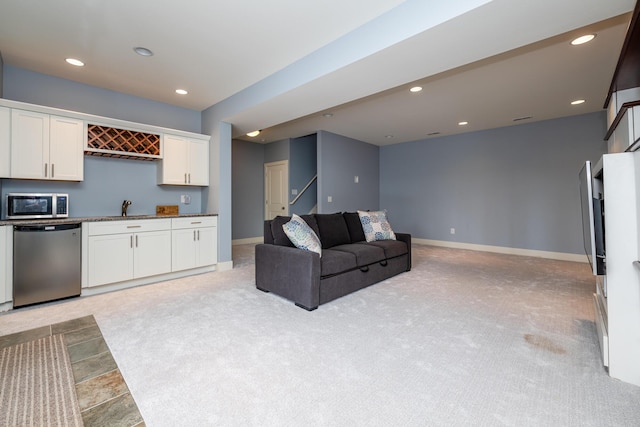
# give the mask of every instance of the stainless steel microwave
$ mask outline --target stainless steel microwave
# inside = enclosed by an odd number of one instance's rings
[[[28,219],[51,218],[68,218],[69,194],[43,193],[8,193],[6,197],[6,219]]]

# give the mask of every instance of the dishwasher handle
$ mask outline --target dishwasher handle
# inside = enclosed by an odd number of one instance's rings
[[[36,232],[59,231],[77,229],[81,228],[81,223],[59,224],[53,224],[49,224],[25,225],[14,225],[14,231],[25,232]]]

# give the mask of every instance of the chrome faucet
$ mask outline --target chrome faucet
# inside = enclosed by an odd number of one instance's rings
[[[124,200],[122,206],[122,217],[127,216],[127,208],[133,203],[129,200]]]

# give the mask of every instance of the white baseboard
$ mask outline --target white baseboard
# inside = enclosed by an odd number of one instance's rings
[[[254,244],[263,243],[264,241],[263,237],[255,237],[251,238],[248,238],[232,240],[232,246],[234,245],[249,244]]]
[[[558,260],[589,263],[586,255],[554,252],[535,250],[516,248],[485,245],[437,240],[423,239],[412,238],[412,243],[461,249],[507,254],[552,259]]]
[[[219,271],[225,271],[233,269],[233,261],[228,261],[224,262],[219,262],[216,266],[216,270]]]

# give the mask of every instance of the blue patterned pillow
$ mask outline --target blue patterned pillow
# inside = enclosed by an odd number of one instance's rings
[[[382,240],[396,240],[396,237],[386,217],[386,211],[374,211],[370,212],[364,211],[357,211],[360,219],[365,236],[367,242]]]
[[[282,226],[284,232],[295,246],[301,249],[316,252],[321,256],[321,244],[319,238],[313,230],[300,216],[293,214],[291,220]]]

